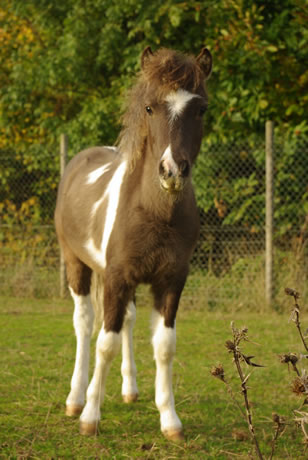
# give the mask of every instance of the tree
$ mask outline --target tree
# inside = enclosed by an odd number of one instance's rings
[[[48,196],[54,197],[58,174],[58,141],[61,131],[69,135],[70,157],[86,146],[97,144],[113,144],[120,129],[120,114],[125,91],[130,87],[139,68],[139,57],[145,46],[151,45],[153,49],[165,46],[197,54],[202,46],[208,46],[214,57],[214,71],[209,83],[210,105],[205,124],[206,136],[196,170],[204,182],[206,194],[201,186],[197,192],[200,204],[206,212],[216,212],[221,222],[248,224],[250,212],[255,216],[260,229],[264,223],[262,211],[263,196],[262,179],[264,165],[263,148],[253,148],[257,138],[263,135],[265,119],[274,119],[280,137],[290,139],[307,132],[307,125],[302,119],[308,110],[307,31],[305,27],[308,17],[306,2],[302,0],[275,0],[268,2],[261,0],[212,0],[204,1],[146,0],[53,0],[2,0],[0,9],[0,149],[2,157],[7,158],[6,167],[0,174],[2,195],[9,193],[18,206],[33,195],[41,197],[39,202],[42,208]],[[21,181],[25,176],[31,187],[18,194],[16,180]],[[217,155],[209,155],[209,148],[220,143],[229,144]],[[233,163],[241,164],[241,172],[227,172],[231,155]],[[238,152],[229,152],[244,139],[246,145]],[[45,217],[50,220],[53,212],[51,208]],[[284,155],[290,159],[293,154],[286,150]],[[299,191],[301,204],[305,195]],[[306,170],[296,171],[302,177]]]

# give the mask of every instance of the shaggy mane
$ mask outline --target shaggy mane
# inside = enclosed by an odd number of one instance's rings
[[[146,120],[145,105],[150,102],[145,100],[145,95],[151,92],[151,98],[158,102],[162,102],[167,94],[180,88],[184,89],[191,92],[196,92],[198,88],[203,87],[205,77],[195,57],[187,55],[171,50],[163,48],[159,50],[145,60],[144,66],[140,73],[136,84],[129,92],[126,104],[126,110],[122,118],[122,127],[117,143],[119,149],[127,158],[133,168],[137,159],[141,157],[145,147],[146,135]]]

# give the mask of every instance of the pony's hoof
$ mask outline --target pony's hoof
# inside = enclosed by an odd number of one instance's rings
[[[179,442],[183,442],[185,439],[184,434],[182,430],[164,430],[163,433],[166,439],[170,440],[168,441]]]
[[[80,422],[80,434],[88,436],[93,436],[97,434],[98,432],[98,422],[89,423],[85,422]]]
[[[83,407],[79,405],[67,405],[66,408],[66,416],[72,417],[79,416],[81,413],[83,409]]]
[[[127,403],[132,403],[137,401],[138,399],[138,393],[134,393],[136,394],[122,395],[123,401],[123,402],[129,404]]]

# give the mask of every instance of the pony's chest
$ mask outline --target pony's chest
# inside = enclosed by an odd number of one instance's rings
[[[153,276],[159,276],[163,272],[174,273],[184,265],[186,266],[195,242],[195,238],[191,234],[187,234],[176,227],[149,219],[145,220],[141,223],[136,222],[132,225],[127,224],[125,230],[122,234],[115,232],[110,243],[110,250],[109,254],[112,261],[112,265],[119,263],[121,266],[125,266],[126,278],[131,279],[135,282],[148,282],[148,280],[153,280]]]

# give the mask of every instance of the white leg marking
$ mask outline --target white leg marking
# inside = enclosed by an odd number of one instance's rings
[[[77,342],[75,366],[71,382],[71,390],[66,401],[67,406],[83,406],[88,382],[89,365],[90,343],[92,333],[94,316],[90,296],[80,296],[74,293],[70,287],[71,294],[74,300],[75,307],[73,321]]]
[[[96,347],[96,362],[93,377],[87,391],[87,402],[82,413],[80,418],[81,422],[88,424],[98,423],[100,419],[100,406],[104,399],[106,379],[112,360],[120,348],[121,340],[121,335],[114,332],[105,332],[103,325],[98,337]]]
[[[171,171],[175,176],[179,173],[179,169],[178,166],[174,160],[172,155],[171,146],[169,145],[166,149],[161,158],[161,160],[163,163],[164,167],[167,171]]]
[[[176,90],[178,91],[173,91],[169,93],[165,99],[168,105],[171,121],[172,121],[178,117],[184,110],[190,100],[196,97],[201,97],[197,94],[194,94],[185,90],[181,89]]]
[[[93,184],[105,173],[110,169],[110,163],[107,163],[107,164],[94,170],[90,173],[89,173],[87,177],[86,184]]]
[[[130,402],[136,400],[138,395],[138,390],[136,380],[136,373],[137,375],[136,367],[134,359],[133,346],[133,328],[135,323],[136,317],[136,309],[133,301],[128,304],[127,310],[124,321],[122,332],[122,360],[121,371],[123,380],[122,385],[122,395],[125,402]]]
[[[91,236],[86,242],[84,246],[95,262],[103,269],[106,267],[106,255],[108,244],[116,217],[120,196],[121,187],[127,166],[127,164],[124,160],[118,167],[108,185],[103,197],[98,200],[93,206],[91,214],[92,222],[95,218],[95,215],[99,207],[106,198],[108,201],[106,215],[103,233],[101,247],[97,248]]]
[[[176,413],[175,409],[173,392],[172,387],[172,363],[176,347],[176,332],[175,328],[169,328],[165,326],[163,317],[154,310],[152,319],[153,329],[153,333],[152,342],[154,350],[154,356],[156,364],[155,399],[156,404],[160,414],[161,430],[164,432],[181,431],[182,427],[181,422]]]

